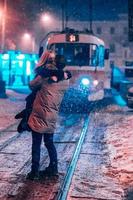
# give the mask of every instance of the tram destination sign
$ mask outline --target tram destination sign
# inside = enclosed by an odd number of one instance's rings
[[[74,33],[70,33],[66,34],[66,41],[69,42],[78,42],[79,40],[79,35]]]

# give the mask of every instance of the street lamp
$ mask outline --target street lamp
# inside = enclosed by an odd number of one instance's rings
[[[31,39],[31,35],[28,33],[24,33],[23,38],[26,40],[30,40]]]
[[[53,30],[53,26],[56,24],[56,20],[55,17],[54,17],[48,13],[43,13],[45,14],[41,14],[40,19],[40,25],[44,33],[44,29],[46,31],[50,31],[52,27]]]
[[[3,16],[3,12],[4,11],[0,10],[0,20]]]
[[[51,18],[49,14],[47,13],[46,13],[42,15],[41,18],[42,22],[48,23],[51,22]]]
[[[1,46],[2,52],[4,50],[5,46],[5,34],[6,26],[6,22],[7,8],[7,0],[4,0],[3,11],[3,13],[1,10],[2,20],[2,33]]]
[[[23,40],[24,46],[27,47],[29,45],[31,45],[32,52],[35,52],[35,39],[30,33],[26,32],[27,33],[24,33],[22,38]]]
[[[0,14],[0,18],[2,18],[2,22],[1,27],[2,25],[1,36],[1,50],[3,51],[5,47],[5,34],[6,20],[7,6],[7,0],[4,0],[3,9],[4,10],[1,10]],[[0,98],[6,98],[7,96],[6,94],[5,81],[3,81],[2,72],[2,68],[0,70]],[[2,67],[2,65],[0,66]]]

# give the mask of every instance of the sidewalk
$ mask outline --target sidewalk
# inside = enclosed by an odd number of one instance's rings
[[[4,99],[0,99],[0,131],[1,131],[7,128],[11,125],[15,123],[18,120],[14,119],[15,114],[25,107],[25,96],[26,98],[27,94],[21,94],[9,89],[8,90],[7,88],[6,93],[8,97],[9,98]]]

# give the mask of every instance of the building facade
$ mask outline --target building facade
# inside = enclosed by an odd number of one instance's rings
[[[128,63],[133,61],[133,48],[131,43],[129,43],[128,38],[128,16],[126,15],[121,15],[123,14],[119,15],[119,20],[115,21],[106,21],[100,22],[98,21],[94,22],[93,26],[94,32],[97,36],[101,37],[105,42],[105,43],[110,50],[110,63],[112,63],[117,66],[121,66],[119,67],[125,66],[127,62],[129,62]]]
[[[132,42],[129,42],[128,39],[128,15],[126,14],[120,14],[118,20],[112,21],[93,21],[92,24],[93,33],[100,38],[103,39],[106,45],[106,47],[110,49],[110,64],[112,63],[117,66],[121,66],[119,67],[125,66],[128,62],[129,66],[133,61],[133,47]],[[78,30],[82,30],[88,28],[89,26],[89,22],[87,21],[82,21],[84,22],[79,21],[73,22],[75,21],[69,21],[68,23],[68,27],[70,28],[74,28]],[[61,28],[59,28],[61,25],[60,21],[59,24],[54,28],[57,30],[61,30]]]

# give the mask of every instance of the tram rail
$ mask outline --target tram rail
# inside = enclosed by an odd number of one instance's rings
[[[35,192],[40,194],[40,187],[43,188],[41,193],[42,197],[45,196],[45,200],[53,199],[55,200],[59,200],[63,199],[64,200],[67,196],[67,194],[76,165],[85,136],[87,131],[89,120],[88,116],[86,115],[80,115],[80,129],[73,134],[66,130],[68,129],[65,130],[66,134],[57,134],[55,138],[55,145],[57,146],[57,150],[60,155],[59,156],[63,153],[64,157],[60,158],[59,159],[59,165],[62,165],[62,158],[65,162],[65,168],[58,170],[60,171],[59,176],[58,178],[41,181],[38,182],[30,181],[25,180],[25,176],[29,170],[30,168],[31,160],[31,156],[28,155],[26,158],[25,163],[21,164],[18,172],[13,172],[14,176],[14,179],[13,184],[8,192],[8,197],[6,198],[14,199],[18,199],[20,200],[25,199],[29,200],[33,199],[32,193],[31,195],[32,197],[29,196],[29,193]],[[2,147],[1,149],[4,150],[0,153],[13,153],[8,151],[6,147],[9,145],[13,145],[13,140],[15,145],[17,143],[21,142],[23,143],[24,136],[31,138],[29,137],[31,136],[26,133],[22,133],[24,134],[18,134],[5,142]],[[42,158],[40,164],[46,166],[47,155]],[[72,133],[74,133],[75,128],[72,126],[70,129],[72,128]],[[16,155],[11,154],[16,157],[18,153],[16,149],[13,152],[16,150]],[[78,121],[77,119],[77,123],[79,127]],[[43,155],[45,155],[45,152],[43,152]],[[40,199],[35,197],[34,199]],[[44,195],[47,193],[47,196]],[[21,152],[20,155],[18,156],[21,156]],[[30,147],[27,148],[30,149]],[[49,192],[46,191],[48,190]]]
[[[54,139],[58,154],[59,168],[59,177],[51,178],[36,182],[37,181],[29,181],[25,179],[26,175],[30,169],[31,161],[31,157],[30,153],[31,147],[31,135],[27,131],[19,135],[16,130],[15,124],[5,131],[1,131],[0,138],[0,156],[0,189],[0,200],[8,200],[6,199],[14,200],[63,200],[80,198],[85,196],[99,199],[122,199],[124,193],[120,186],[116,176],[110,178],[110,174],[105,174],[103,169],[107,169],[110,165],[110,158],[108,152],[108,146],[106,146],[105,137],[108,133],[106,130],[107,126],[113,130],[113,125],[116,119],[124,119],[123,113],[125,112],[125,108],[118,108],[112,96],[108,95],[106,99],[92,105],[94,107],[88,111],[90,114],[72,114],[64,114],[59,117],[58,129],[56,131]],[[90,192],[84,193],[84,187],[81,195],[80,190],[82,185],[78,177],[82,175],[83,170],[86,170],[85,175],[85,182],[89,183]],[[41,170],[47,166],[48,162],[48,157],[44,148],[42,152],[41,161]],[[85,169],[82,164],[86,159],[90,162],[86,164]],[[87,130],[89,127],[89,135],[85,138]],[[96,171],[98,177],[93,177]],[[97,188],[90,188],[91,184]],[[2,134],[6,136],[6,138],[2,138]],[[3,196],[2,192],[4,188],[5,192]],[[83,148],[82,147],[83,141],[85,141]],[[92,169],[95,164],[96,168]],[[86,172],[88,172],[88,176],[86,176]],[[101,190],[99,194],[99,186]],[[124,111],[121,115],[121,111]],[[96,164],[96,158],[98,166]],[[91,183],[92,179],[94,183]]]
[[[1,131],[0,132],[0,139],[3,137],[5,137],[4,141],[0,143],[0,151],[1,151],[6,147],[12,143],[16,138],[20,137],[21,133],[18,133],[15,127],[15,130],[14,127],[19,123],[15,123],[11,125],[5,129]],[[7,133],[12,133],[12,135],[11,135]],[[5,136],[6,133],[6,138]]]
[[[83,128],[81,132],[81,134],[78,142],[74,153],[70,164],[67,171],[62,185],[61,186],[61,187],[56,198],[56,200],[66,200],[69,189],[71,182],[74,171],[77,163],[80,152],[85,138],[88,127],[89,121],[89,119],[86,115],[86,117]]]

